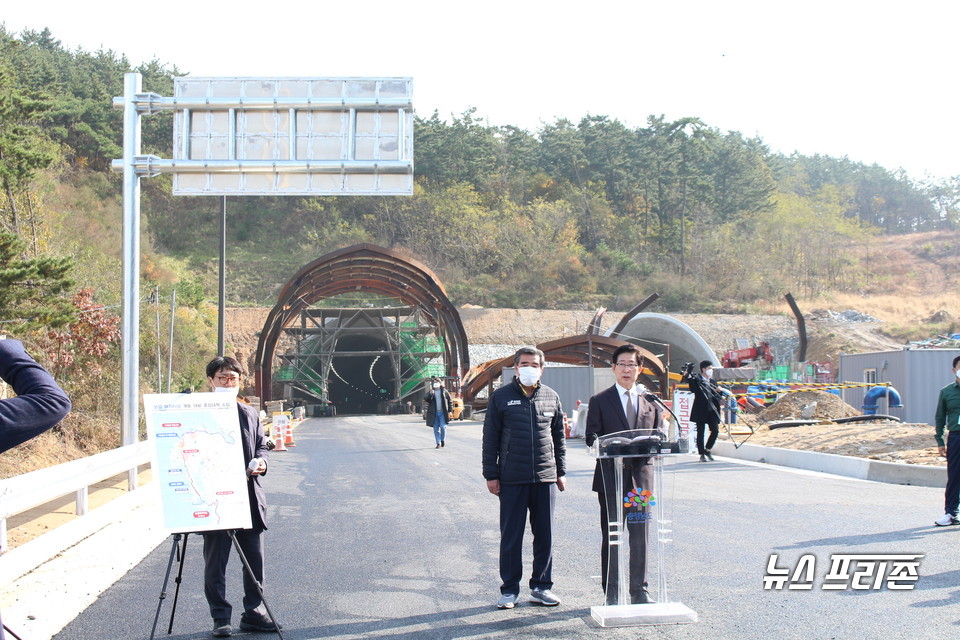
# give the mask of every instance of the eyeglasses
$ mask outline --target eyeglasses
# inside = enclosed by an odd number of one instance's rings
[[[218,375],[214,377],[216,381],[227,383],[237,382],[240,380],[240,376],[236,375]]]
[[[637,363],[633,362],[617,362],[615,366],[625,369],[637,368],[639,366]]]

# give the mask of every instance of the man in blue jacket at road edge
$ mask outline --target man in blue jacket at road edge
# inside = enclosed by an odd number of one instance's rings
[[[519,599],[519,586],[522,575],[522,544],[528,511],[533,538],[533,570],[529,582],[531,601],[546,606],[557,606],[561,602],[552,592],[552,522],[557,492],[565,489],[565,446],[562,409],[558,393],[539,382],[545,362],[543,352],[533,347],[524,347],[515,352],[514,363],[517,373],[512,382],[494,391],[490,396],[484,422],[482,444],[482,472],[490,492],[500,499],[500,574],[502,582],[497,608],[512,609]]]

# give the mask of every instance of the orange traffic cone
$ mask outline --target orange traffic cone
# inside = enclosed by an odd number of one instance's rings
[[[273,451],[287,451],[287,448],[285,447],[283,429],[277,429],[273,435],[275,439],[275,446]]]
[[[285,445],[292,447],[296,446],[292,434],[292,424],[288,421],[284,428],[285,434]]]

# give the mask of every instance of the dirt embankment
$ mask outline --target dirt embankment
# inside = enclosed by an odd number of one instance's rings
[[[792,415],[798,418],[800,407],[796,403],[808,404],[812,399],[790,393],[780,405],[767,408],[767,416],[743,416],[740,421],[755,428],[749,440],[753,444],[820,451],[837,454],[923,464],[945,464],[938,460],[931,426],[893,423],[849,423],[840,425],[831,423],[770,430],[765,423]],[[471,344],[527,345],[584,333],[595,314],[592,310],[460,309],[461,319]],[[767,340],[778,350],[788,353],[799,344],[796,324],[793,316],[775,315],[670,314],[686,323],[704,339],[719,356],[733,345],[734,338],[745,338],[751,343]],[[807,322],[809,360],[837,362],[840,353],[897,349],[903,346],[883,336],[880,322],[863,323],[811,318]],[[267,308],[227,309],[226,338],[240,359],[250,365],[255,356],[258,337],[269,312]],[[825,419],[859,414],[859,410],[848,406],[841,410],[837,396],[823,393],[814,416]],[[622,317],[622,312],[607,312],[601,321],[604,328],[613,327]],[[733,436],[739,443],[746,434]]]
[[[933,427],[926,424],[914,424],[884,421],[835,423],[836,419],[862,415],[860,410],[844,402],[841,397],[824,391],[813,390],[785,394],[758,414],[741,414],[738,418],[739,425],[731,428],[738,433],[725,436],[737,443],[747,441],[752,444],[868,458],[892,462],[945,466],[946,462],[940,458],[935,444]],[[819,420],[817,424],[793,426],[781,426],[777,423],[788,422],[796,418]],[[743,427],[753,429],[753,433],[748,433]]]
[[[942,466],[946,466],[946,460],[940,459],[936,446],[933,427],[929,425],[891,422],[842,423],[828,423],[771,429],[764,425],[757,425],[756,430],[752,435],[743,433],[727,436],[725,429],[721,427],[722,438],[729,438],[738,443],[746,441],[750,444],[875,459],[883,461]]]
[[[594,315],[594,311],[464,308],[459,311],[470,344],[534,344],[584,333]],[[733,347],[735,338],[744,338],[751,344],[767,340],[779,351],[788,354],[799,345],[796,323],[792,316],[774,315],[670,314],[688,325],[707,342],[718,356]],[[827,320],[807,320],[808,341],[807,360],[836,362],[840,353],[896,349],[903,346],[881,335],[882,323],[858,323]],[[226,341],[243,362],[255,356],[259,334],[270,310],[266,308],[229,308],[226,320]],[[601,326],[605,329],[612,327],[622,318],[623,313],[608,311],[603,316]]]

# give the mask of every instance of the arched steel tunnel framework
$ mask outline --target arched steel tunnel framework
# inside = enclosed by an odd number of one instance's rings
[[[263,403],[272,399],[272,371],[278,341],[284,328],[299,319],[301,311],[322,299],[346,293],[361,291],[378,293],[398,300],[407,305],[419,307],[435,326],[444,346],[444,359],[448,375],[459,378],[469,369],[469,359],[467,337],[459,314],[448,298],[442,285],[433,272],[424,265],[390,250],[371,244],[359,244],[327,254],[300,269],[284,286],[260,333],[255,362],[255,379],[257,394]]]
[[[543,351],[547,361],[602,368],[610,367],[612,356],[616,349],[629,342],[620,339],[597,335],[584,334],[541,343],[536,347]],[[482,363],[470,371],[464,379],[461,388],[464,402],[474,402],[478,393],[485,389],[492,392],[493,381],[501,375],[503,368],[513,367],[513,355],[497,360],[493,360]],[[645,369],[651,373],[642,372],[641,381],[650,388],[656,388],[663,398],[667,397],[668,385],[666,368],[657,356],[642,347],[638,348],[645,361]]]

